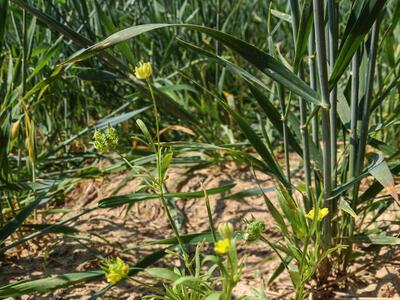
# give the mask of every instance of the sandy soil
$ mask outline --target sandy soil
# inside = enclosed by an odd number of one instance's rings
[[[99,257],[119,255],[132,265],[155,247],[139,249],[135,246],[144,242],[172,236],[166,217],[158,201],[148,201],[135,204],[128,212],[126,206],[110,209],[98,209],[80,218],[74,225],[81,232],[77,235],[85,239],[79,239],[57,235],[48,235],[32,241],[26,246],[7,252],[4,258],[0,260],[0,285],[23,279],[32,279],[57,274],[98,269]],[[347,279],[349,287],[346,292],[338,292],[339,285],[335,285],[337,299],[343,296],[354,295],[367,297],[387,297],[392,298],[400,296],[400,248],[396,246],[389,251],[381,250],[380,259],[387,258],[387,262],[373,264],[373,257],[361,257],[352,270],[363,269]],[[267,282],[273,271],[280,264],[277,258],[265,244],[258,243],[249,245],[239,242],[240,255],[247,255],[247,264],[240,283],[235,289],[235,295],[248,295],[251,288],[257,288],[261,282],[265,284],[268,296],[272,299],[290,299],[294,296],[288,275],[284,274],[268,287]],[[249,169],[239,167],[233,164],[226,164],[186,175],[176,170],[171,170],[168,185],[169,191],[193,191],[201,189],[201,183],[206,188],[213,188],[232,181],[238,183],[230,193],[258,186]],[[215,222],[231,221],[237,229],[242,227],[242,220],[252,216],[263,219],[267,225],[267,236],[272,239],[279,239],[279,232],[274,225],[261,197],[250,197],[239,200],[220,200],[223,195],[209,196]],[[106,178],[97,180],[85,180],[77,185],[60,206],[73,209],[75,213],[85,208],[92,207],[101,199],[110,195],[125,176],[123,173]],[[206,211],[203,199],[177,201],[178,206],[186,216],[185,232],[197,232],[209,229]],[[25,296],[21,299],[85,299],[108,284],[103,280],[75,286],[38,296]],[[102,299],[140,299],[148,292],[136,282],[129,280],[111,289]],[[67,214],[58,214],[50,216],[39,215],[39,222],[54,222],[72,215],[72,212]],[[132,180],[116,194],[125,194],[133,192],[138,184],[138,180]],[[258,174],[262,187],[274,186],[272,180],[264,175]],[[134,250],[122,253],[120,249],[135,248]],[[273,199],[272,193],[268,195]]]

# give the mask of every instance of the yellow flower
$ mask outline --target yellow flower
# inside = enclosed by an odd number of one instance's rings
[[[225,222],[219,224],[217,229],[219,234],[220,234],[223,239],[227,238],[228,239],[232,238],[234,231],[233,225],[229,222]]]
[[[317,221],[321,221],[324,217],[328,215],[329,211],[328,208],[321,208],[323,209],[318,209],[318,212]],[[315,209],[312,209],[304,216],[309,219],[314,220]]]
[[[215,244],[215,248],[214,249],[217,254],[224,254],[228,253],[231,246],[231,244],[230,239],[226,238],[223,238],[225,239],[219,241]]]
[[[123,260],[118,257],[115,259],[109,259],[104,262],[102,267],[105,272],[105,276],[107,281],[113,285],[117,283],[128,276],[129,268],[128,264],[126,264]]]
[[[226,91],[223,91],[223,94],[227,100],[229,97],[233,97],[233,95]]]
[[[140,62],[138,67],[135,67],[135,75],[138,79],[145,80],[149,78],[152,74],[152,67],[150,62],[145,62],[147,63]]]

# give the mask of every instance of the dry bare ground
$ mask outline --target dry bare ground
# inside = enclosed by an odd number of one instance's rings
[[[1,261],[0,285],[23,279],[30,279],[57,274],[98,269],[99,257],[119,255],[132,264],[155,248],[136,249],[135,246],[144,242],[172,236],[172,232],[162,209],[158,201],[136,203],[127,213],[126,207],[96,210],[78,220],[75,225],[80,231],[79,235],[81,239],[48,235],[30,242],[27,246],[8,252]],[[349,290],[340,292],[343,282],[332,285],[331,289],[336,291],[336,299],[353,295],[364,297],[386,297],[390,299],[400,295],[400,247],[393,247],[389,250],[382,249],[378,260],[372,257],[360,257],[357,263],[350,272],[356,272],[347,279]],[[249,245],[239,243],[240,255],[247,256],[246,268],[239,284],[235,289],[235,296],[249,294],[251,288],[258,288],[263,281],[270,299],[292,299],[293,293],[289,278],[286,274],[281,275],[271,286],[267,284],[269,278],[279,264],[278,259],[265,244],[257,243]],[[213,188],[232,181],[238,183],[230,193],[257,187],[256,180],[249,169],[232,164],[225,164],[214,167],[210,170],[204,170],[185,175],[181,169],[171,171],[168,188],[171,191],[191,191],[200,190],[202,184],[207,188]],[[279,233],[263,202],[262,197],[250,197],[239,200],[221,200],[222,195],[209,197],[215,222],[231,221],[237,229],[242,228],[242,220],[252,216],[263,219],[267,225],[266,235],[271,239],[279,239]],[[59,207],[77,210],[95,206],[100,199],[109,196],[123,178],[123,173],[98,180],[86,180],[78,184]],[[203,199],[176,202],[186,217],[184,232],[196,232],[208,230],[207,214]],[[69,288],[38,296],[24,296],[23,299],[85,299],[108,284],[103,280]],[[149,291],[130,279],[111,289],[102,299],[140,299]],[[40,222],[54,222],[69,215],[62,214],[44,216],[39,214]],[[117,193],[124,194],[133,192],[138,184],[138,180],[132,180]],[[263,187],[273,186],[271,179],[264,175],[257,173],[258,179]],[[394,208],[382,218],[398,218],[398,210]],[[132,251],[121,254],[121,248],[132,248]],[[267,195],[274,199],[273,192]]]

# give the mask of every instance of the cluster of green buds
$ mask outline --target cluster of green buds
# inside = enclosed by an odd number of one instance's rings
[[[253,242],[260,239],[262,235],[265,230],[265,223],[261,220],[252,218],[254,219],[250,220],[243,220],[246,224],[246,228],[243,236],[247,243],[248,242]]]
[[[118,136],[116,129],[110,126],[104,131],[100,131],[96,130],[93,137],[93,143],[92,143],[94,146],[99,152],[106,153],[116,149],[117,146],[119,141]]]

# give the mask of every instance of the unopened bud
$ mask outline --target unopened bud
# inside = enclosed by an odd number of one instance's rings
[[[11,131],[11,138],[13,141],[16,137],[19,131],[20,125],[20,120],[18,120],[12,124]]]
[[[229,222],[225,222],[218,225],[218,232],[224,240],[225,239],[231,239],[233,236],[234,230],[233,225]]]

